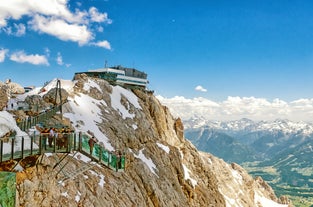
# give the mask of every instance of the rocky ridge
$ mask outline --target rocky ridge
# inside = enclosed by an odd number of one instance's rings
[[[64,105],[64,112],[69,118],[74,112],[76,107],[83,107],[75,98],[87,95],[91,97],[93,105],[84,106],[86,111],[100,109],[100,120],[95,124],[99,130],[108,137],[113,148],[125,151],[127,156],[127,164],[125,172],[115,172],[109,169],[89,161],[93,168],[72,179],[61,182],[62,174],[58,174],[53,168],[58,154],[44,155],[40,165],[26,168],[22,171],[17,173],[17,206],[33,207],[38,206],[88,206],[92,207],[105,206],[212,206],[216,207],[229,206],[264,206],[264,198],[272,201],[288,203],[285,199],[277,199],[271,188],[259,179],[253,179],[239,166],[234,164],[230,165],[212,155],[200,152],[184,137],[184,128],[180,119],[174,119],[170,113],[168,108],[161,105],[153,94],[138,90],[131,92],[116,86],[111,86],[104,80],[88,78],[84,75],[77,75],[72,89],[69,93],[69,102]],[[73,154],[67,158],[69,164],[65,167],[71,170],[77,169],[87,164],[82,155]],[[112,106],[115,101],[119,102],[132,117],[123,117],[123,113]],[[77,131],[86,125],[85,120],[71,120]],[[131,93],[136,95],[140,107],[136,107],[128,98],[127,93]],[[119,100],[113,100],[110,94],[117,89],[123,91]]]

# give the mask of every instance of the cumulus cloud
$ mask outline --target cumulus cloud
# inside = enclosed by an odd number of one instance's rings
[[[56,60],[58,65],[63,65],[64,63],[63,64],[63,59],[60,52],[58,52]]]
[[[90,43],[90,44],[95,46],[104,48],[110,50],[111,49],[111,45],[110,44],[107,40],[103,40],[103,41],[94,42]]]
[[[98,12],[98,9],[94,7],[92,7],[89,9],[89,13],[90,15],[91,21],[96,22],[106,22],[107,24],[111,24],[112,22],[112,20],[108,18],[108,14],[106,13],[102,13]]]
[[[99,26],[96,28],[98,32],[103,32],[104,30],[105,29],[101,26]]]
[[[203,88],[202,86],[198,85],[195,89],[195,90],[203,92],[207,92],[207,89]]]
[[[9,19],[13,19],[17,20],[21,18],[22,16],[26,15],[31,17],[34,14],[40,14],[48,16],[52,16],[64,19],[70,22],[82,22],[84,18],[87,14],[86,12],[82,12],[78,10],[74,13],[69,10],[67,4],[68,0],[47,0],[43,1],[33,0],[22,1],[18,0],[12,0],[6,1],[1,2],[0,7],[0,26],[6,26]]]
[[[88,29],[86,25],[70,24],[69,25],[66,21],[59,19],[49,18],[43,17],[45,16],[36,15],[30,23],[31,26],[33,30],[41,32],[55,36],[60,39],[64,41],[72,41],[77,42],[80,44],[78,45],[83,45],[87,43],[93,38],[92,34]]]
[[[6,55],[8,51],[8,49],[0,49],[0,62],[4,62]]]
[[[21,24],[15,24],[14,22],[14,26],[16,30],[15,35],[18,36],[22,36],[26,33],[26,29],[25,25],[20,23]]]
[[[99,12],[97,8],[92,7],[87,11],[82,11],[76,8],[74,11],[69,10],[68,0],[44,0],[46,1],[30,0],[25,1],[17,0],[11,0],[7,1],[0,2],[0,27],[8,34],[13,34],[17,36],[25,35],[26,26],[22,24],[14,24],[14,27],[8,26],[8,21],[12,19],[17,20],[21,19],[24,15],[30,19],[28,25],[32,30],[54,36],[64,41],[71,41],[76,42],[80,45],[86,45],[96,36],[90,28],[95,28],[90,24],[95,23],[103,23],[110,24],[113,22],[108,18],[108,14]],[[15,27],[16,32],[12,32]]]
[[[20,63],[28,63],[36,65],[47,65],[48,67],[49,63],[47,59],[46,56],[42,55],[34,54],[28,55],[23,51],[19,51],[12,54],[11,53],[10,60]]]
[[[50,49],[48,48],[44,48],[45,53],[48,58],[50,55]]]
[[[69,66],[70,68],[71,64],[65,63],[63,62],[63,58],[61,53],[59,52],[58,51],[56,61],[58,65],[63,66],[63,65],[68,68]]]
[[[26,29],[25,25],[21,23],[19,24],[14,23],[13,28],[11,27],[7,27],[2,29],[7,35],[11,35],[18,36],[18,37],[22,36],[26,33]]]
[[[197,98],[189,99],[182,97],[165,98],[161,96],[157,96],[161,103],[169,107],[174,116],[180,117],[184,120],[187,120],[193,117],[203,117],[209,120],[218,120],[222,121],[229,120],[237,120],[243,118],[247,118],[258,121],[263,120],[288,119],[295,121],[313,121],[313,99],[302,99],[291,102],[286,102],[279,99],[275,99],[271,101],[262,98],[248,97],[229,97],[225,100],[220,102],[216,102],[203,98]]]

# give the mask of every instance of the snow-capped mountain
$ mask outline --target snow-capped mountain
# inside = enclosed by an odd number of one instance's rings
[[[241,163],[247,161],[268,159],[277,155],[287,149],[294,148],[307,141],[312,139],[313,135],[313,124],[302,122],[294,122],[287,120],[278,119],[274,121],[261,121],[257,122],[247,119],[243,119],[232,121],[220,122],[222,121],[208,121],[202,118],[194,118],[183,122],[186,128],[185,133],[186,138],[190,140],[201,150],[209,152],[221,157],[228,161],[232,161]],[[229,149],[227,150],[219,150],[221,149]]]
[[[252,132],[258,132],[262,131],[273,132],[281,132],[285,134],[297,134],[305,136],[310,136],[313,132],[313,124],[305,122],[295,122],[283,119],[277,119],[274,121],[253,121],[249,119],[244,118],[239,120],[229,121],[215,121],[207,120],[198,116],[197,118],[193,118],[188,120],[183,121],[184,123],[185,129],[210,128],[218,131],[225,132],[232,134],[238,134]]]
[[[312,160],[313,152],[312,148],[313,138],[313,123],[293,122],[288,120],[278,119],[274,121],[261,121],[257,122],[247,119],[242,119],[234,121],[220,122],[222,121],[208,121],[202,118],[196,118],[185,121],[186,130],[185,131],[185,137],[191,141],[200,151],[208,152],[228,162],[235,162],[244,165],[252,165],[252,171],[249,172],[255,176],[260,176],[265,177],[267,182],[271,183],[275,190],[282,194],[287,194],[297,196],[310,196],[310,192],[313,186],[313,182],[311,178],[313,161]],[[295,189],[303,188],[302,193]]]

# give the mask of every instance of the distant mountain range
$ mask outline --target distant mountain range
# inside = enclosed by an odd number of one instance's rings
[[[295,148],[308,141],[312,140],[313,134],[313,124],[302,122],[295,122],[279,119],[271,122],[267,121],[261,121],[257,122],[247,119],[242,119],[234,121],[228,121],[224,122],[218,121],[209,121],[199,118],[195,118],[185,121],[184,120],[185,132],[185,137],[195,144],[199,150],[209,152],[224,159],[226,161],[242,163],[242,162],[259,160],[264,161],[272,158],[287,150]]]
[[[254,163],[255,170],[249,172],[255,175],[260,175],[267,181],[275,185],[275,190],[282,193],[295,194],[298,196],[299,190],[295,193],[292,187],[300,187],[305,189],[301,195],[312,196],[313,180],[311,179],[313,174],[313,123],[293,122],[288,120],[262,121],[257,122],[247,119],[243,119],[223,122],[219,121],[210,121],[200,118],[195,118],[184,121],[185,131],[185,137],[191,141],[199,150],[211,153],[216,156],[221,158],[228,162],[234,162],[243,164],[247,162]],[[271,169],[267,173],[265,169]],[[285,186],[288,186],[288,193]],[[283,189],[278,189],[283,185]]]

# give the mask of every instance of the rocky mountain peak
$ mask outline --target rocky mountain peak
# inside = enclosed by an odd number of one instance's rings
[[[269,186],[261,185],[259,179],[255,180],[250,176],[239,166],[235,164],[230,165],[212,155],[200,152],[188,141],[184,137],[184,126],[179,118],[175,119],[170,113],[168,108],[162,105],[152,93],[140,90],[128,90],[118,86],[113,86],[104,80],[78,75],[68,89],[68,102],[63,105],[63,116],[68,119],[76,131],[89,131],[93,133],[102,145],[111,151],[121,151],[126,154],[126,168],[124,172],[116,172],[89,160],[87,163],[94,166],[89,170],[71,179],[63,182],[59,182],[61,176],[53,168],[59,155],[55,154],[43,156],[41,164],[36,167],[30,167],[18,173],[17,187],[18,191],[18,206],[154,206],[250,206],[266,207],[267,202],[280,207],[288,205],[281,205]],[[87,164],[84,155],[73,154],[67,156],[68,162],[67,169],[74,171]],[[60,84],[66,88],[66,83]]]

